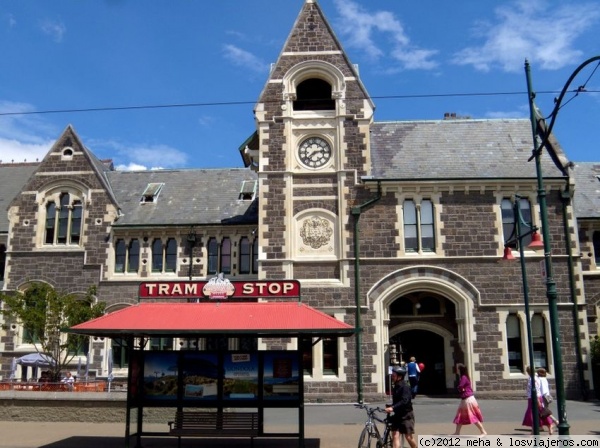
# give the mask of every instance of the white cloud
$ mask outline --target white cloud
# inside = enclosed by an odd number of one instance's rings
[[[432,58],[437,54],[437,50],[429,50],[420,48],[414,45],[406,34],[403,25],[390,11],[378,11],[374,13],[370,13],[351,0],[334,0],[341,17],[337,24],[340,34],[344,36],[349,46],[364,51],[371,59],[380,59],[388,56],[400,63],[403,69],[434,69],[438,64]],[[377,33],[384,35],[392,44],[392,50],[388,53],[376,43],[375,38]]]
[[[162,144],[129,144],[114,140],[90,140],[90,148],[97,156],[99,152],[112,154],[112,158],[119,161],[115,164],[116,168],[120,170],[140,170],[170,168],[178,168],[185,167],[188,162],[188,155],[178,149]]]
[[[495,12],[497,23],[478,23],[478,35],[484,38],[483,44],[464,48],[455,54],[453,62],[459,65],[471,65],[477,70],[488,71],[495,67],[499,67],[506,72],[517,72],[522,70],[525,59],[545,70],[556,70],[580,60],[583,53],[574,47],[575,40],[600,18],[600,4],[595,3],[559,5],[550,2],[537,0],[519,0],[510,5],[496,8]]]
[[[258,73],[262,73],[268,71],[268,64],[265,63],[259,58],[253,54],[234,45],[230,44],[225,44],[223,47],[223,53],[224,57],[235,65],[240,66]]]
[[[0,159],[4,162],[17,162],[41,160],[50,149],[54,142],[50,136],[54,132],[51,126],[41,120],[37,117],[32,115],[18,115],[35,110],[30,104],[4,101],[0,101],[0,114],[15,114],[13,115],[0,115]]]
[[[63,38],[66,33],[66,26],[62,22],[58,21],[54,21],[47,19],[40,24],[41,31],[51,37],[55,42],[60,43],[63,39]]]

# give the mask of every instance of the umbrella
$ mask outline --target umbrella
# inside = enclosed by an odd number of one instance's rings
[[[86,363],[85,376],[86,382],[88,379],[89,375],[89,371],[90,355],[91,357],[90,353],[88,353],[86,359]]]
[[[12,360],[11,369],[10,379],[13,380],[16,378],[17,360],[17,358],[13,358]]]
[[[56,364],[55,360],[49,355],[41,353],[31,353],[16,359],[16,363],[24,367],[50,367]]]
[[[77,373],[77,377],[80,377],[81,375],[81,357],[78,358]]]

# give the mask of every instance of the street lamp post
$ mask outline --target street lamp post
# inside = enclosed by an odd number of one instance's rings
[[[537,228],[524,222],[522,216],[520,206],[521,197],[516,194],[513,210],[515,224],[514,233],[514,238],[509,238],[505,245],[505,254],[504,259],[510,258],[512,254],[508,255],[510,250],[509,244],[516,241],[519,249],[524,301],[526,329],[527,333],[527,342],[530,374],[530,395],[532,415],[532,431],[534,435],[540,435],[540,425],[538,399],[535,377],[536,370],[535,365],[531,319],[529,301],[529,293],[526,268],[523,243],[523,239],[533,234],[537,234]],[[529,247],[535,249],[539,248],[541,244],[538,239],[533,239]],[[521,226],[524,225],[530,227],[529,231],[522,233]]]
[[[582,69],[593,62],[600,61],[600,56],[595,56],[585,61],[572,73],[555,102],[554,109],[550,115],[551,119],[548,127],[538,113],[534,103],[535,95],[533,91],[529,63],[525,60],[525,66],[532,131],[534,147],[532,156],[529,160],[535,159],[537,181],[538,185],[538,202],[540,207],[541,221],[543,236],[546,277],[546,294],[548,302],[552,341],[552,347],[559,419],[559,435],[569,435],[570,427],[568,423],[565,402],[564,382],[562,361],[561,342],[558,320],[557,294],[556,283],[553,276],[551,253],[551,246],[546,199],[541,163],[541,155],[543,148],[547,146],[555,121],[563,99],[571,83]],[[584,91],[586,87],[582,86],[577,89],[577,93]],[[541,136],[541,142],[538,146],[538,136]]]

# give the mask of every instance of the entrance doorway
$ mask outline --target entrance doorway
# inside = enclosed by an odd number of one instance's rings
[[[391,338],[390,343],[395,344],[402,349],[402,360],[408,362],[413,355],[416,359],[417,363],[422,363],[426,366],[421,373],[419,385],[419,394],[428,395],[441,395],[447,393],[445,373],[445,366],[444,341],[443,337],[427,330],[408,330],[395,335]]]

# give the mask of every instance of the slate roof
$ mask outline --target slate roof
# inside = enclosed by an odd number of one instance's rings
[[[533,150],[531,127],[529,119],[500,119],[490,120],[468,119],[454,120],[383,122],[375,122],[371,127],[372,176],[377,179],[466,179],[489,178],[536,178],[535,161],[527,162]],[[544,150],[542,160],[542,172],[545,178],[563,176]]]
[[[574,165],[572,173],[575,180],[575,191],[573,200],[573,204],[576,218],[581,219],[600,218],[600,162],[579,162]]]
[[[21,190],[38,167],[40,163],[12,163],[8,164],[0,164],[0,233],[8,233],[8,208],[13,199],[19,194]]]
[[[204,169],[137,171],[109,171],[105,173],[120,207],[122,215],[115,224],[114,227],[127,226],[199,225],[208,224],[222,225],[233,224],[258,224],[258,208],[256,200],[240,200],[239,197],[243,181],[257,181],[256,172],[246,168],[231,169]],[[154,202],[141,203],[142,194],[149,183],[165,183]]]

